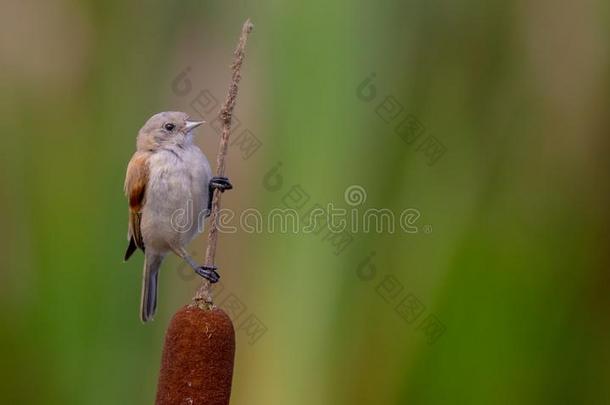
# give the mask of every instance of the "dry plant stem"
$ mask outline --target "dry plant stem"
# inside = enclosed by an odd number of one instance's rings
[[[222,123],[222,131],[217,158],[217,176],[224,176],[225,172],[225,159],[227,151],[233,112],[236,102],[238,90],[238,84],[241,78],[240,70],[245,56],[244,52],[248,36],[252,30],[253,26],[249,18],[243,25],[238,44],[234,52],[234,60],[232,66],[232,78],[227,97],[220,111],[220,119]],[[206,252],[205,262],[206,266],[213,266],[215,261],[215,256],[218,239],[217,218],[221,200],[221,192],[215,189],[212,204],[210,220],[210,227]],[[213,301],[210,289],[210,282],[205,278],[193,298],[192,304],[202,309],[209,309],[213,308]]]

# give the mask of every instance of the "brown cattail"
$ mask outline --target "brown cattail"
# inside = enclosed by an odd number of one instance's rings
[[[181,309],[173,317],[166,333],[156,399],[156,405],[228,405],[230,400],[235,350],[235,337],[234,328],[230,319],[224,311],[214,307],[209,282],[206,279],[196,293],[192,304]],[[223,127],[217,160],[217,176],[224,176],[225,164],[233,110],[235,106],[240,78],[240,71],[245,55],[245,47],[248,34],[252,31],[253,26],[249,19],[243,25],[239,41],[234,53],[234,61],[232,65],[232,78],[227,98],[220,112]],[[220,205],[220,193],[216,191],[213,198],[210,222],[210,228],[206,253],[206,266],[213,266],[217,244],[217,225],[216,220]]]
[[[216,308],[209,310],[187,305],[179,310],[172,319],[166,334],[156,399],[156,405],[177,405],[181,404],[204,405],[228,405],[230,400],[235,348],[235,334],[231,320],[223,310]]]

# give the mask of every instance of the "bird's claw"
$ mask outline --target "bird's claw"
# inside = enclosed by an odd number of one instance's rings
[[[227,191],[225,190],[230,190],[234,187],[233,186],[227,177],[219,176],[214,176],[210,181],[210,188],[213,189],[217,189],[222,192]]]
[[[206,218],[211,215],[212,209],[212,204],[214,196],[214,190],[218,190],[221,192],[232,189],[233,186],[227,177],[219,176],[213,176],[209,182],[209,191]]]
[[[206,279],[211,283],[213,284],[218,282],[220,278],[220,276],[217,271],[216,272],[217,268],[216,266],[201,266],[195,270],[196,273],[202,277]]]

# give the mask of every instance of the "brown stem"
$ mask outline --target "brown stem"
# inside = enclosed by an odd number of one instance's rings
[[[231,127],[233,111],[236,103],[238,88],[238,84],[241,78],[240,70],[245,56],[245,48],[248,35],[253,30],[253,25],[248,18],[243,25],[238,44],[234,52],[234,60],[232,66],[232,78],[227,97],[220,111],[219,117],[222,123],[222,130],[217,157],[217,176],[224,176],[225,172],[225,158],[227,153],[228,143]],[[221,193],[215,189],[212,204],[210,220],[210,230],[209,230],[205,261],[206,266],[213,266],[214,264],[218,238],[217,219],[221,200]],[[204,309],[209,309],[213,307],[213,301],[210,289],[210,282],[204,279],[201,285],[196,292],[192,304]]]

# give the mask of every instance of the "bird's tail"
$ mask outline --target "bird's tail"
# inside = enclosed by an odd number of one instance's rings
[[[157,284],[159,271],[163,258],[162,256],[150,254],[146,253],[145,258],[142,280],[140,316],[143,323],[152,320],[156,310],[157,302]]]

